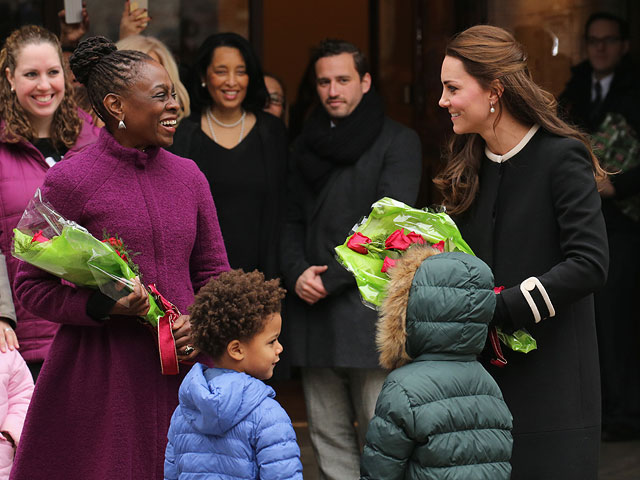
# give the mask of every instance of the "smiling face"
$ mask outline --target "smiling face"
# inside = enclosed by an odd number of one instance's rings
[[[154,61],[145,61],[138,73],[138,81],[121,97],[122,109],[126,130],[120,130],[121,144],[126,147],[141,149],[151,146],[168,147],[173,143],[173,136],[176,130],[179,107],[172,83],[164,67]]]
[[[45,124],[47,132],[53,116],[63,99],[65,91],[64,73],[61,60],[57,50],[51,43],[43,42],[42,43],[28,44],[21,49],[16,57],[16,65],[13,73],[7,68],[5,73],[18,101],[26,113],[31,123],[38,132],[38,126]]]
[[[213,53],[211,62],[207,68],[205,81],[206,87],[213,102],[213,108],[221,110],[240,110],[247,93],[247,89],[250,81],[245,61],[241,53],[238,49],[231,47],[217,47]]]
[[[282,321],[280,313],[273,313],[266,320],[263,330],[254,336],[249,340],[241,343],[244,354],[244,358],[239,366],[241,371],[261,380],[265,380],[271,378],[276,364],[279,360],[279,356],[283,349],[282,345],[278,341],[281,329]]]
[[[461,60],[454,57],[446,56],[442,64],[441,79],[443,86],[443,91],[438,105],[449,110],[453,124],[453,129],[456,134],[462,134],[477,133],[485,137],[493,127],[495,115],[490,112],[492,92],[482,87],[476,79],[467,73]]]
[[[331,118],[336,121],[351,115],[362,99],[363,95],[370,90],[371,78],[367,72],[361,79],[356,68],[353,54],[349,53],[340,53],[342,54],[319,58],[315,64],[316,80],[316,87],[321,103]]]

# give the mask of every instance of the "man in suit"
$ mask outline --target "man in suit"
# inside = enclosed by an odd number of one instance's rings
[[[603,213],[606,221],[610,255],[610,263],[607,284],[596,296],[596,315],[602,382],[603,440],[622,440],[640,438],[640,357],[638,353],[638,339],[640,334],[637,295],[640,277],[640,222],[636,213],[623,203],[640,192],[640,158],[634,166],[612,175],[609,180],[600,186]],[[569,120],[591,134],[598,132],[608,114],[619,114],[640,136],[640,92],[636,85],[639,77],[629,57],[629,31],[626,21],[608,13],[600,12],[590,16],[585,27],[585,36],[587,59],[572,69],[572,76],[560,98],[560,103]]]
[[[421,175],[421,147],[416,133],[385,116],[381,99],[374,91],[365,58],[355,45],[339,40],[325,40],[315,50],[311,60],[315,70],[315,83],[319,104],[310,114],[292,148],[288,212],[281,243],[281,265],[285,282],[291,294],[287,306],[288,347],[293,365],[300,365],[311,438],[320,471],[320,478],[342,480],[359,479],[359,455],[368,423],[373,414],[375,403],[386,374],[378,367],[375,339],[376,312],[362,304],[353,276],[335,261],[334,247],[343,243],[353,226],[364,216],[368,215],[374,202],[387,195],[412,205],[416,201]]]

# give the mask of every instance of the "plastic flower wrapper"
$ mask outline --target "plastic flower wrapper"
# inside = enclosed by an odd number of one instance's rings
[[[14,232],[12,251],[13,256],[80,287],[86,287],[99,290],[112,299],[119,300],[133,290],[134,280],[139,274],[138,267],[132,260],[132,255],[118,236],[105,238],[104,242],[98,240],[83,227],[61,216],[42,197],[39,188],[26,209]],[[166,301],[152,284],[149,295],[149,312],[142,318],[158,332],[162,369],[164,374],[177,374],[177,356],[170,324],[180,315],[177,309],[167,302],[174,309],[168,308],[162,309],[157,302]]]
[[[598,131],[592,137],[593,150],[604,167],[611,172],[624,172],[640,165],[640,141],[637,136],[639,132],[635,132],[622,115],[615,113],[608,113]],[[626,198],[614,200],[621,211],[635,221],[640,221],[640,195],[632,195]]]
[[[384,197],[373,204],[371,213],[354,226],[344,243],[335,248],[338,262],[354,275],[363,303],[371,308],[376,309],[381,305],[386,293],[389,277],[387,272],[408,248],[415,244],[428,243],[441,251],[448,252],[458,251],[474,255],[473,251],[463,239],[453,220],[444,212],[438,212],[432,209],[417,209],[388,197]],[[520,330],[511,334],[498,332],[501,340],[512,349],[525,353],[536,348],[535,340],[526,331]]]

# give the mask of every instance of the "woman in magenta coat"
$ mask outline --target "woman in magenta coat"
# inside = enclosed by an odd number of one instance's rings
[[[41,185],[50,166],[69,154],[96,140],[100,130],[93,125],[89,115],[76,108],[69,81],[65,76],[60,45],[55,35],[42,27],[30,25],[19,28],[8,37],[0,53],[0,169],[0,249],[6,258],[7,272],[0,282],[9,285],[13,283],[19,262],[10,253],[13,230],[36,189]],[[0,347],[6,343],[12,348],[20,344],[20,350],[35,379],[41,367],[57,329],[57,325],[27,311],[14,296],[16,320],[5,315],[0,321]]]
[[[97,142],[50,169],[41,192],[59,213],[87,228],[95,236],[102,238],[103,229],[120,236],[134,253],[145,284],[153,284],[184,313],[201,286],[229,267],[208,183],[194,163],[164,150],[173,140],[179,107],[167,70],[144,53],[122,50],[103,37],[95,37],[81,43],[69,62],[77,79],[86,86],[94,109],[106,125]],[[28,309],[61,325],[39,379],[25,425],[12,476],[16,480],[40,478],[57,479],[163,479],[163,460],[170,417],[178,402],[177,390],[188,367],[182,363],[180,375],[161,376],[158,349],[152,331],[136,318],[148,310],[147,296],[138,283],[132,293],[116,302],[97,291],[63,285],[58,279],[27,264],[21,264],[15,284],[18,298]],[[192,361],[197,353],[190,345],[190,323],[184,315],[173,325],[179,360]]]

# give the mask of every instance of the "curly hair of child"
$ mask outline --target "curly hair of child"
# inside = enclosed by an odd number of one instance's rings
[[[215,359],[220,358],[232,340],[246,341],[262,331],[268,316],[281,311],[281,302],[287,291],[280,286],[279,279],[265,281],[264,274],[256,270],[245,273],[241,268],[222,273],[216,278],[211,279],[198,293],[193,304],[189,307],[192,337],[194,345],[203,352]]]

